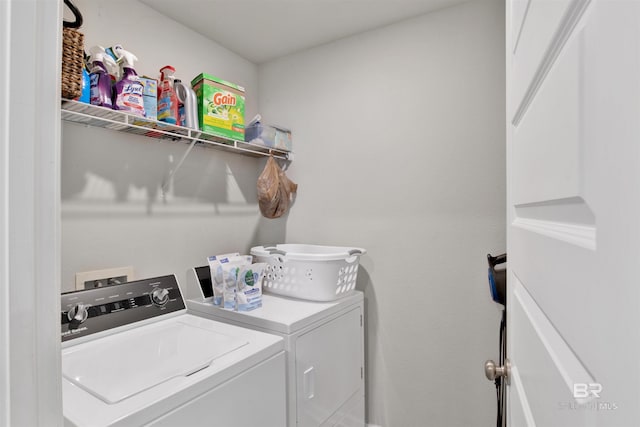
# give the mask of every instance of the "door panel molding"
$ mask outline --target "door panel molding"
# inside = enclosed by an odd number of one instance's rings
[[[576,404],[584,404],[589,400],[579,401],[574,398],[574,384],[580,383],[587,384],[594,383],[593,377],[575,355],[533,299],[515,274],[511,274],[512,298],[509,307],[512,321],[519,326],[517,335],[511,335],[509,356],[518,362],[511,366],[516,368],[516,374],[512,377],[518,389],[520,404],[528,424],[547,426],[584,427],[590,423],[593,413],[574,409]]]
[[[572,0],[552,37],[550,42],[540,61],[538,66],[512,117],[511,122],[514,126],[518,126],[549,72],[553,66],[567,41],[574,32],[574,28],[577,26],[592,0]],[[526,20],[522,25],[526,25]]]
[[[518,302],[518,307],[527,317],[536,333],[538,338],[553,361],[569,390],[572,394],[574,384],[579,383],[584,383],[588,384],[596,381],[594,377],[576,356],[574,352],[560,334],[533,298],[527,291],[515,273],[513,277],[515,279],[513,285],[514,302]],[[592,399],[587,399],[579,403],[584,403]]]
[[[516,227],[548,237],[562,241],[587,249],[594,251],[596,250],[596,229],[594,226],[565,223],[534,219],[522,218],[517,218],[513,221],[512,226]]]
[[[519,218],[527,218],[566,223],[595,226],[596,222],[595,215],[590,207],[582,197],[570,197],[562,199],[550,200],[541,202],[518,204],[515,205],[516,216]]]
[[[510,384],[512,388],[510,396],[517,401],[520,405],[511,405],[512,412],[509,415],[509,421],[508,425],[513,426],[518,426],[535,427],[536,425],[522,382],[519,371],[516,366],[512,366],[510,376]],[[517,409],[521,410],[516,412]]]
[[[526,115],[514,130],[512,141],[514,167],[512,171],[514,182],[514,191],[512,195],[512,203],[517,205],[547,202],[553,200],[575,198],[580,197],[583,189],[583,164],[580,160],[584,147],[581,143],[584,132],[585,122],[584,115],[580,108],[582,99],[580,94],[584,79],[582,68],[581,32],[578,32],[564,49],[553,70],[549,70],[544,83],[531,101]]]
[[[526,4],[523,4],[525,0],[517,0],[513,2],[512,17],[512,23],[518,23],[517,28],[515,25],[511,28],[513,43],[512,52],[515,53],[517,49],[518,45],[527,16],[532,0],[526,0]]]

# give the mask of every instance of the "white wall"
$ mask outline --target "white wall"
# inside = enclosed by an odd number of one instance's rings
[[[258,211],[255,187],[260,165],[257,159],[196,147],[176,175],[165,202],[160,187],[188,146],[64,123],[62,140],[62,290],[73,290],[75,272],[132,265],[138,277],[176,273],[182,283],[187,268],[206,264],[206,255],[237,250],[247,250],[255,241],[256,228],[261,221]],[[187,82],[203,71],[246,87],[246,116],[251,118],[257,111],[257,66],[138,2],[88,1],[76,2],[84,17],[85,47],[99,44],[106,47],[119,43],[138,56],[137,74],[157,77],[160,67],[169,64],[176,66],[176,76]]]
[[[140,277],[177,272],[180,281],[188,267],[205,264],[205,255],[233,250],[246,250],[253,244],[288,242],[355,245],[368,248],[357,286],[365,292],[367,308],[367,342],[368,422],[386,426],[450,426],[491,425],[495,411],[495,391],[482,373],[483,360],[497,357],[498,309],[489,301],[485,255],[505,250],[504,183],[504,13],[501,1],[474,1],[257,66],[137,2],[128,2],[126,15],[110,1],[77,1],[85,16],[86,45],[121,43],[139,56],[138,73],[154,75],[163,64],[177,65],[177,75],[187,81],[203,70],[247,87],[247,117],[260,111],[267,120],[293,128],[296,156],[289,174],[300,185],[298,198],[289,216],[280,220],[265,220],[258,214],[254,186],[263,162],[250,158],[197,148],[186,161],[164,203],[159,187],[187,146],[64,124],[62,144],[62,290],[72,290],[74,272],[133,264]],[[159,30],[167,37],[153,48]],[[111,29],[119,21],[117,33]]]
[[[498,355],[499,310],[489,297],[486,269],[486,254],[505,250],[504,7],[500,0],[470,2],[259,65],[259,108],[265,120],[292,127],[296,156],[289,175],[299,184],[299,196],[288,217],[275,223],[272,237],[294,242],[361,246],[369,250],[363,260],[358,287],[365,291],[367,310],[367,362],[368,422],[384,426],[450,426],[491,425],[495,419],[495,388],[484,378],[483,362]]]

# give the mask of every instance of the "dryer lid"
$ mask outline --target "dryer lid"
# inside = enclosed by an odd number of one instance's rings
[[[249,343],[244,340],[175,320],[167,323],[163,322],[141,327],[66,349],[62,356],[62,373],[65,378],[106,403],[113,404],[165,382],[175,377],[186,376],[209,366],[212,361]]]

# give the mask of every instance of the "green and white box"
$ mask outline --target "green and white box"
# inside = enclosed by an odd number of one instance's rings
[[[197,96],[199,123],[202,131],[227,138],[244,141],[245,91],[243,87],[202,72],[190,82]]]

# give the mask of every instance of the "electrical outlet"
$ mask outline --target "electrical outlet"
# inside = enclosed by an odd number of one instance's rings
[[[75,284],[76,290],[92,289],[93,288],[115,285],[134,280],[134,271],[132,266],[125,267],[122,267],[106,269],[81,272],[77,272],[75,275]]]

